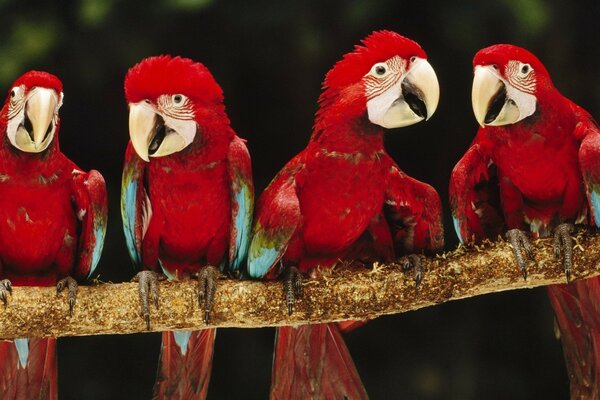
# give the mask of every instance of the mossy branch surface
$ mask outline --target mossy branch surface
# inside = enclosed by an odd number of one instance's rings
[[[209,327],[228,327],[249,328],[351,320],[372,319],[382,315],[401,313],[454,300],[503,291],[566,283],[560,260],[554,258],[551,238],[532,241],[536,260],[530,263],[528,279],[524,280],[514,261],[510,245],[502,239],[471,248],[460,247],[454,251],[433,257],[421,257],[424,271],[423,281],[416,291],[412,271],[403,272],[400,266],[376,264],[372,266],[351,268],[343,266],[330,270],[317,270],[313,277],[305,279],[302,297],[296,303],[293,314],[289,316],[284,301],[281,281],[245,281],[222,278],[219,282]],[[26,287],[14,287],[7,306],[0,305],[0,338],[124,334],[147,332],[140,310],[137,283],[101,283],[88,286],[80,286],[73,315],[69,315],[66,292],[57,296],[54,288]],[[160,308],[151,308],[151,331],[203,329],[208,326],[203,323],[203,312],[197,303],[197,282],[193,280],[176,282],[160,281]],[[600,233],[583,230],[575,235],[573,280],[600,275]]]

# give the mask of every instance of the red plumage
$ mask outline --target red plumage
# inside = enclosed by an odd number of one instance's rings
[[[102,247],[106,222],[106,191],[103,178],[97,171],[83,172],[59,150],[58,137],[59,126],[58,109],[62,102],[62,83],[53,75],[38,71],[29,71],[14,82],[0,115],[0,131],[3,135],[0,145],[0,277],[11,281],[13,285],[30,285],[53,286],[61,279],[73,276],[79,279],[87,278],[93,271],[98,261]],[[19,352],[13,342],[1,342],[1,398],[57,398],[56,377],[55,339],[22,339]],[[33,152],[22,150],[33,143],[35,131],[31,124],[36,124],[39,110],[49,115],[48,126],[43,126],[47,148]],[[45,90],[54,101],[48,109],[40,109],[34,104],[40,90]],[[22,134],[15,142],[21,147],[16,147],[10,138]],[[25,134],[32,138],[28,144]],[[19,357],[23,358],[20,363],[15,362]],[[71,306],[76,301],[73,294]]]
[[[561,224],[594,223],[594,193],[600,172],[600,130],[588,113],[561,95],[554,86],[547,71],[541,62],[527,50],[511,45],[497,45],[481,50],[474,58],[474,67],[493,68],[504,84],[487,105],[486,125],[480,128],[472,145],[453,170],[450,185],[450,200],[457,233],[463,242],[470,243],[498,235],[508,229],[524,229],[532,232],[534,236],[547,236],[555,230],[555,240],[563,240],[558,228]],[[548,288],[562,337],[563,347],[571,381],[571,398],[598,398],[600,381],[599,303],[600,295],[598,278]],[[494,109],[494,101],[510,95],[509,86],[517,87],[521,94],[512,93],[517,105],[528,93],[535,98],[535,112],[513,123],[499,126],[488,126],[494,121],[491,117],[502,118],[502,111],[496,116],[489,114]],[[567,264],[571,261],[565,256],[565,266],[568,278]]]
[[[200,274],[215,267],[237,275],[240,262],[245,256],[253,202],[250,157],[244,141],[235,135],[225,111],[221,89],[205,66],[186,58],[166,56],[147,58],[130,69],[125,80],[125,92],[130,108],[145,107],[154,125],[149,138],[143,145],[160,149],[171,136],[178,135],[188,142],[180,149],[163,156],[150,155],[149,162],[143,162],[134,149],[133,135],[140,133],[131,131],[132,139],[127,150],[123,177],[122,210],[126,236],[133,259],[141,263],[141,267],[167,274],[168,278],[181,279]],[[203,331],[177,334],[164,332],[159,372],[154,391],[155,398],[205,399],[210,377],[215,332],[211,328]],[[203,292],[201,302],[207,295]]]
[[[441,204],[435,189],[405,175],[385,151],[382,128],[371,121],[367,103],[370,97],[365,77],[376,63],[383,63],[392,70],[392,64],[396,61],[408,70],[416,57],[426,58],[424,51],[414,42],[390,31],[381,31],[372,34],[334,66],[325,79],[312,137],[307,147],[284,166],[258,200],[248,265],[250,276],[273,278],[285,271],[287,286],[291,270],[296,267],[301,273],[310,273],[317,266],[331,268],[341,260],[391,261],[397,256],[419,251],[435,251],[443,246],[443,230],[441,222]],[[279,328],[275,350],[271,398],[367,398],[366,393],[336,324]],[[402,77],[389,75],[389,82],[401,82]],[[390,89],[385,83],[378,89],[380,94]]]
[[[153,399],[185,399],[206,398],[209,384],[212,365],[213,350],[216,330],[212,329],[206,329],[201,331],[191,332],[186,351],[183,355],[181,348],[175,341],[173,332],[162,332],[161,358],[153,395]]]

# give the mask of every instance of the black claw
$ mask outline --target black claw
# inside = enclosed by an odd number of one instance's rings
[[[199,286],[198,293],[198,300],[200,308],[204,307],[205,314],[204,315],[204,323],[208,325],[210,321],[210,314],[213,305],[219,271],[216,267],[208,265],[203,268],[198,275]]]
[[[555,256],[558,260],[563,255],[563,267],[566,277],[567,283],[570,283],[570,279],[572,270],[572,263],[573,241],[571,234],[574,230],[574,224],[563,223],[558,225],[554,233],[553,247]]]
[[[527,269],[528,259],[533,260],[534,258],[533,251],[531,245],[527,236],[522,230],[516,229],[512,229],[506,232],[506,236],[512,246],[514,255],[517,263],[522,273],[524,280],[528,279],[527,278]]]
[[[6,307],[8,300],[7,292],[8,294],[9,292],[12,296],[12,285],[10,281],[7,279],[5,279],[0,281],[0,298],[3,302]]]
[[[399,258],[398,262],[404,272],[407,272],[414,269],[414,275],[415,287],[417,290],[422,281],[424,275],[420,259],[416,254],[410,254]]]
[[[151,298],[157,310],[159,307],[159,301],[158,280],[159,278],[157,273],[152,271],[142,271],[136,274],[132,280],[139,282],[138,291],[140,299],[141,314],[146,324],[147,330],[150,330],[150,317],[149,302]]]
[[[78,286],[77,282],[72,277],[68,276],[58,281],[56,287],[56,292],[58,296],[66,287],[68,291],[67,295],[69,307],[69,315],[72,316],[74,307],[76,303],[76,299]]]
[[[301,296],[302,292],[302,276],[297,267],[291,266],[286,269],[284,277],[284,294],[286,302],[288,309],[288,315],[292,314],[296,299]]]

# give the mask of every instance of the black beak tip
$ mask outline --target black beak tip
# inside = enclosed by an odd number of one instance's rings
[[[424,119],[427,119],[427,108],[423,100],[422,101],[423,96],[422,92],[416,87],[410,83],[405,79],[402,84],[402,94],[406,103],[407,103],[410,109],[418,116]]]
[[[484,123],[487,124],[492,123],[498,116],[502,110],[507,100],[506,88],[503,84],[495,95],[491,98],[486,115],[484,119]]]

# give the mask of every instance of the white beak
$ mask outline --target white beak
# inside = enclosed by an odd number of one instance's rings
[[[472,90],[472,106],[476,119],[480,126],[490,125],[491,126],[501,126],[515,123],[533,114],[536,109],[536,99],[533,94],[524,92],[517,89],[500,76],[497,70],[492,66],[475,66]]]
[[[439,84],[434,70],[426,59],[417,59],[412,64],[409,72],[395,84],[379,95],[368,100],[367,105],[368,116],[370,121],[385,128],[397,128],[411,125],[430,118],[436,110],[439,100]]]

